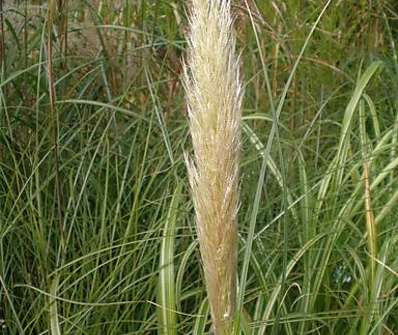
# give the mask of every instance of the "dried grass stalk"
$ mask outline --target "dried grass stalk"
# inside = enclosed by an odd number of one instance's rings
[[[215,334],[231,334],[236,302],[237,233],[237,215],[239,204],[239,165],[241,108],[242,92],[239,74],[238,59],[235,55],[235,39],[232,27],[232,20],[229,0],[192,0],[190,23],[189,48],[184,80],[187,100],[190,128],[194,151],[194,159],[187,159],[188,170],[196,215],[197,230],[213,324]]]

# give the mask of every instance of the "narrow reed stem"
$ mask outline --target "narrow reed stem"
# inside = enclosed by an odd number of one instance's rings
[[[4,0],[0,0],[0,60],[1,72],[6,70],[5,69],[6,58],[5,53],[6,53],[5,48],[5,40],[4,17]]]
[[[242,91],[239,76],[238,59],[235,55],[235,39],[232,29],[231,5],[229,0],[192,0],[188,55],[184,79],[187,101],[190,129],[194,151],[193,160],[187,159],[188,170],[196,215],[197,230],[207,289],[207,293],[211,311],[214,333],[218,335],[231,334],[236,310],[237,227],[237,215],[239,204],[239,166],[241,109]]]

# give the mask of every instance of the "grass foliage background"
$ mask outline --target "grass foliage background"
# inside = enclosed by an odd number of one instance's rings
[[[155,0],[33,1],[1,1],[0,164],[0,326],[2,334],[199,334],[209,333],[208,310],[183,153],[191,150],[183,91],[180,79],[185,43],[187,2]],[[243,334],[398,334],[398,231],[398,112],[397,3],[381,0],[301,1],[291,0],[259,1],[235,1],[233,9],[245,85],[241,190],[238,305],[241,313],[237,320]]]

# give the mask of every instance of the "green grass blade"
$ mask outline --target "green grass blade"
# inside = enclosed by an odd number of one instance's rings
[[[208,301],[207,299],[204,299],[201,304],[199,310],[199,314],[196,318],[194,325],[193,331],[192,335],[201,335],[205,334],[205,330],[207,323],[207,322],[209,315],[210,310],[209,306]]]
[[[59,279],[58,275],[56,275],[51,282],[49,299],[50,319],[51,335],[62,335],[58,316],[58,307],[56,297],[57,296]]]
[[[178,217],[178,205],[180,200],[181,190],[181,184],[178,184],[171,201],[164,228],[161,246],[159,269],[160,267],[159,278],[159,290],[158,294],[159,314],[159,334],[166,335],[172,335],[177,334],[177,322],[176,307],[174,263],[175,251],[175,243],[176,225]]]

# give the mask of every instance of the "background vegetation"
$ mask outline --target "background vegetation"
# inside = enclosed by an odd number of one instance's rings
[[[180,77],[184,53],[188,1],[139,0],[111,1],[32,1],[1,1],[0,37],[0,325],[2,334],[203,334],[209,332],[208,312],[183,153],[191,151],[184,98]],[[243,305],[241,327],[244,334],[398,334],[398,207],[398,110],[397,5],[395,1],[347,0],[318,1],[291,0],[259,1],[236,1],[233,7],[245,86],[241,189],[239,275],[241,279],[238,299]]]

